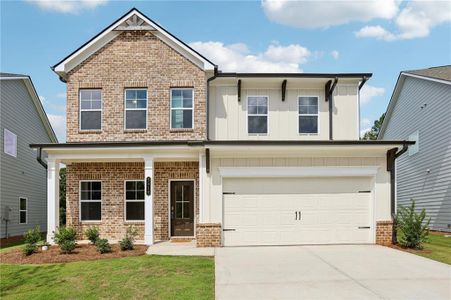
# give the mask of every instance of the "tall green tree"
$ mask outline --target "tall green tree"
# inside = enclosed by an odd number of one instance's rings
[[[362,139],[365,140],[376,140],[380,131],[382,125],[385,117],[385,113],[383,113],[379,119],[374,121],[374,124],[370,130],[366,132],[365,133]]]
[[[60,215],[59,213],[60,219],[60,225],[66,225],[66,168],[61,168],[59,172],[59,177],[60,175],[59,182],[59,186],[60,194],[59,192],[60,208]]]

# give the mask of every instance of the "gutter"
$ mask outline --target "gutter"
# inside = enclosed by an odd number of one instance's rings
[[[393,148],[387,151],[387,169],[390,173],[390,194],[391,214],[393,223],[392,230],[392,243],[397,244],[396,218],[396,190],[395,186],[396,182],[395,165],[395,160],[403,154],[408,150],[408,144],[412,145],[416,143],[411,141],[410,143],[405,143],[402,149],[398,151],[397,148]]]
[[[206,139],[208,142],[209,138],[209,119],[210,93],[210,82],[217,78],[218,72],[218,66],[215,66],[214,71],[214,75],[211,77],[207,79],[207,86],[206,113]]]
[[[48,167],[46,163],[42,158],[42,148],[40,147],[38,148],[37,149],[37,156],[36,158],[39,163],[46,169],[48,168]]]

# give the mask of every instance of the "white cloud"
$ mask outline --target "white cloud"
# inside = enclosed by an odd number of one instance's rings
[[[331,55],[336,61],[339,57],[339,51],[335,50],[334,50],[332,52],[331,50]]]
[[[394,18],[394,22],[396,29],[393,33],[380,26],[366,26],[354,33],[358,37],[366,37],[379,39],[387,41],[420,38],[428,36],[432,28],[441,24],[451,21],[451,1],[416,1],[409,1],[396,17]]]
[[[48,117],[53,129],[55,132],[58,138],[59,142],[64,142],[66,139],[66,118],[64,115],[60,115],[48,114]]]
[[[372,0],[358,1],[352,0],[330,1],[301,1],[279,0],[262,0],[262,6],[267,17],[274,22],[286,25],[302,28],[326,28],[332,26],[340,25],[356,21],[366,22],[375,19],[391,19],[397,14],[399,5],[399,0]]]
[[[44,96],[38,96],[42,104],[43,103],[44,103],[46,99]]]
[[[83,10],[96,8],[98,6],[106,4],[109,0],[26,0],[44,10],[54,11],[64,13],[71,13],[75,14]]]
[[[371,130],[372,122],[367,118],[362,118],[360,124],[360,129],[361,127],[360,133],[360,137],[363,137],[366,132],[370,130]]]
[[[264,52],[252,54],[246,44],[242,43],[225,45],[221,42],[210,41],[208,42],[194,42],[189,45],[219,65],[221,70],[225,71],[240,72],[302,72],[300,65],[306,62],[312,53],[306,48],[296,44],[285,46],[280,45],[274,42],[268,46]]]
[[[372,98],[383,95],[385,93],[385,89],[380,87],[375,87],[367,84],[363,86],[360,92],[360,102],[361,104],[365,104],[369,103],[372,99]]]
[[[60,92],[62,93],[57,93],[56,96],[58,98],[64,98],[65,100],[66,96],[66,93],[64,92]]]

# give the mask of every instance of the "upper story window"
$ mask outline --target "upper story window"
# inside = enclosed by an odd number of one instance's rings
[[[318,104],[318,97],[314,96],[300,96],[298,99],[298,132],[301,134],[318,134],[319,130],[318,121],[319,117]]]
[[[125,89],[125,129],[147,129],[147,89]]]
[[[17,157],[17,135],[5,128],[4,131],[4,153],[5,153],[14,157]]]
[[[80,90],[80,130],[101,130],[102,108],[101,90],[97,89],[87,90],[89,89]]]
[[[171,89],[171,97],[170,101],[171,105],[171,129],[193,129],[193,115],[194,111],[193,106],[194,99],[193,98],[193,89]]]
[[[101,216],[102,194],[102,181],[80,181],[80,221],[101,221]]]
[[[247,102],[248,116],[248,134],[266,134],[268,129],[268,96],[250,96],[247,98],[248,104]]]

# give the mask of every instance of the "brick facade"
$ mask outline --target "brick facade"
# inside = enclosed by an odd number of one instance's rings
[[[198,162],[192,161],[194,162],[154,162],[154,193],[153,197],[154,205],[155,240],[169,240],[169,179],[195,179],[195,223],[197,223],[199,211],[199,187],[199,167]]]
[[[67,80],[67,142],[119,141],[148,140],[203,140],[206,136],[206,77],[205,72],[170,47],[150,32],[124,32],[68,73]],[[192,87],[194,91],[194,129],[170,130],[170,89],[175,87]],[[143,130],[124,131],[124,88],[147,88],[148,98],[148,128]],[[83,132],[79,131],[79,91],[83,88],[100,88],[102,92],[102,130],[98,132],[89,131]]]
[[[202,224],[197,224],[196,237],[197,247],[219,247],[222,245],[221,238],[221,230],[222,228],[220,223],[206,223]]]
[[[376,244],[383,245],[388,245],[392,244],[392,238],[393,222],[391,221],[377,221],[376,226]]]
[[[66,192],[67,206],[66,215],[67,225],[72,226],[77,230],[79,239],[86,239],[84,232],[86,228],[93,225],[98,226],[102,237],[117,241],[123,237],[128,226],[133,225],[138,231],[138,240],[144,240],[144,222],[125,222],[124,213],[124,180],[144,180],[144,163],[136,162],[120,163],[74,163],[67,166],[66,175]],[[169,179],[195,179],[195,223],[198,219],[198,197],[199,175],[198,162],[154,162],[154,169],[153,197],[154,205],[154,230],[155,240],[169,240],[169,217],[168,213],[169,203]],[[102,222],[79,222],[79,184],[80,180],[102,180]]]

